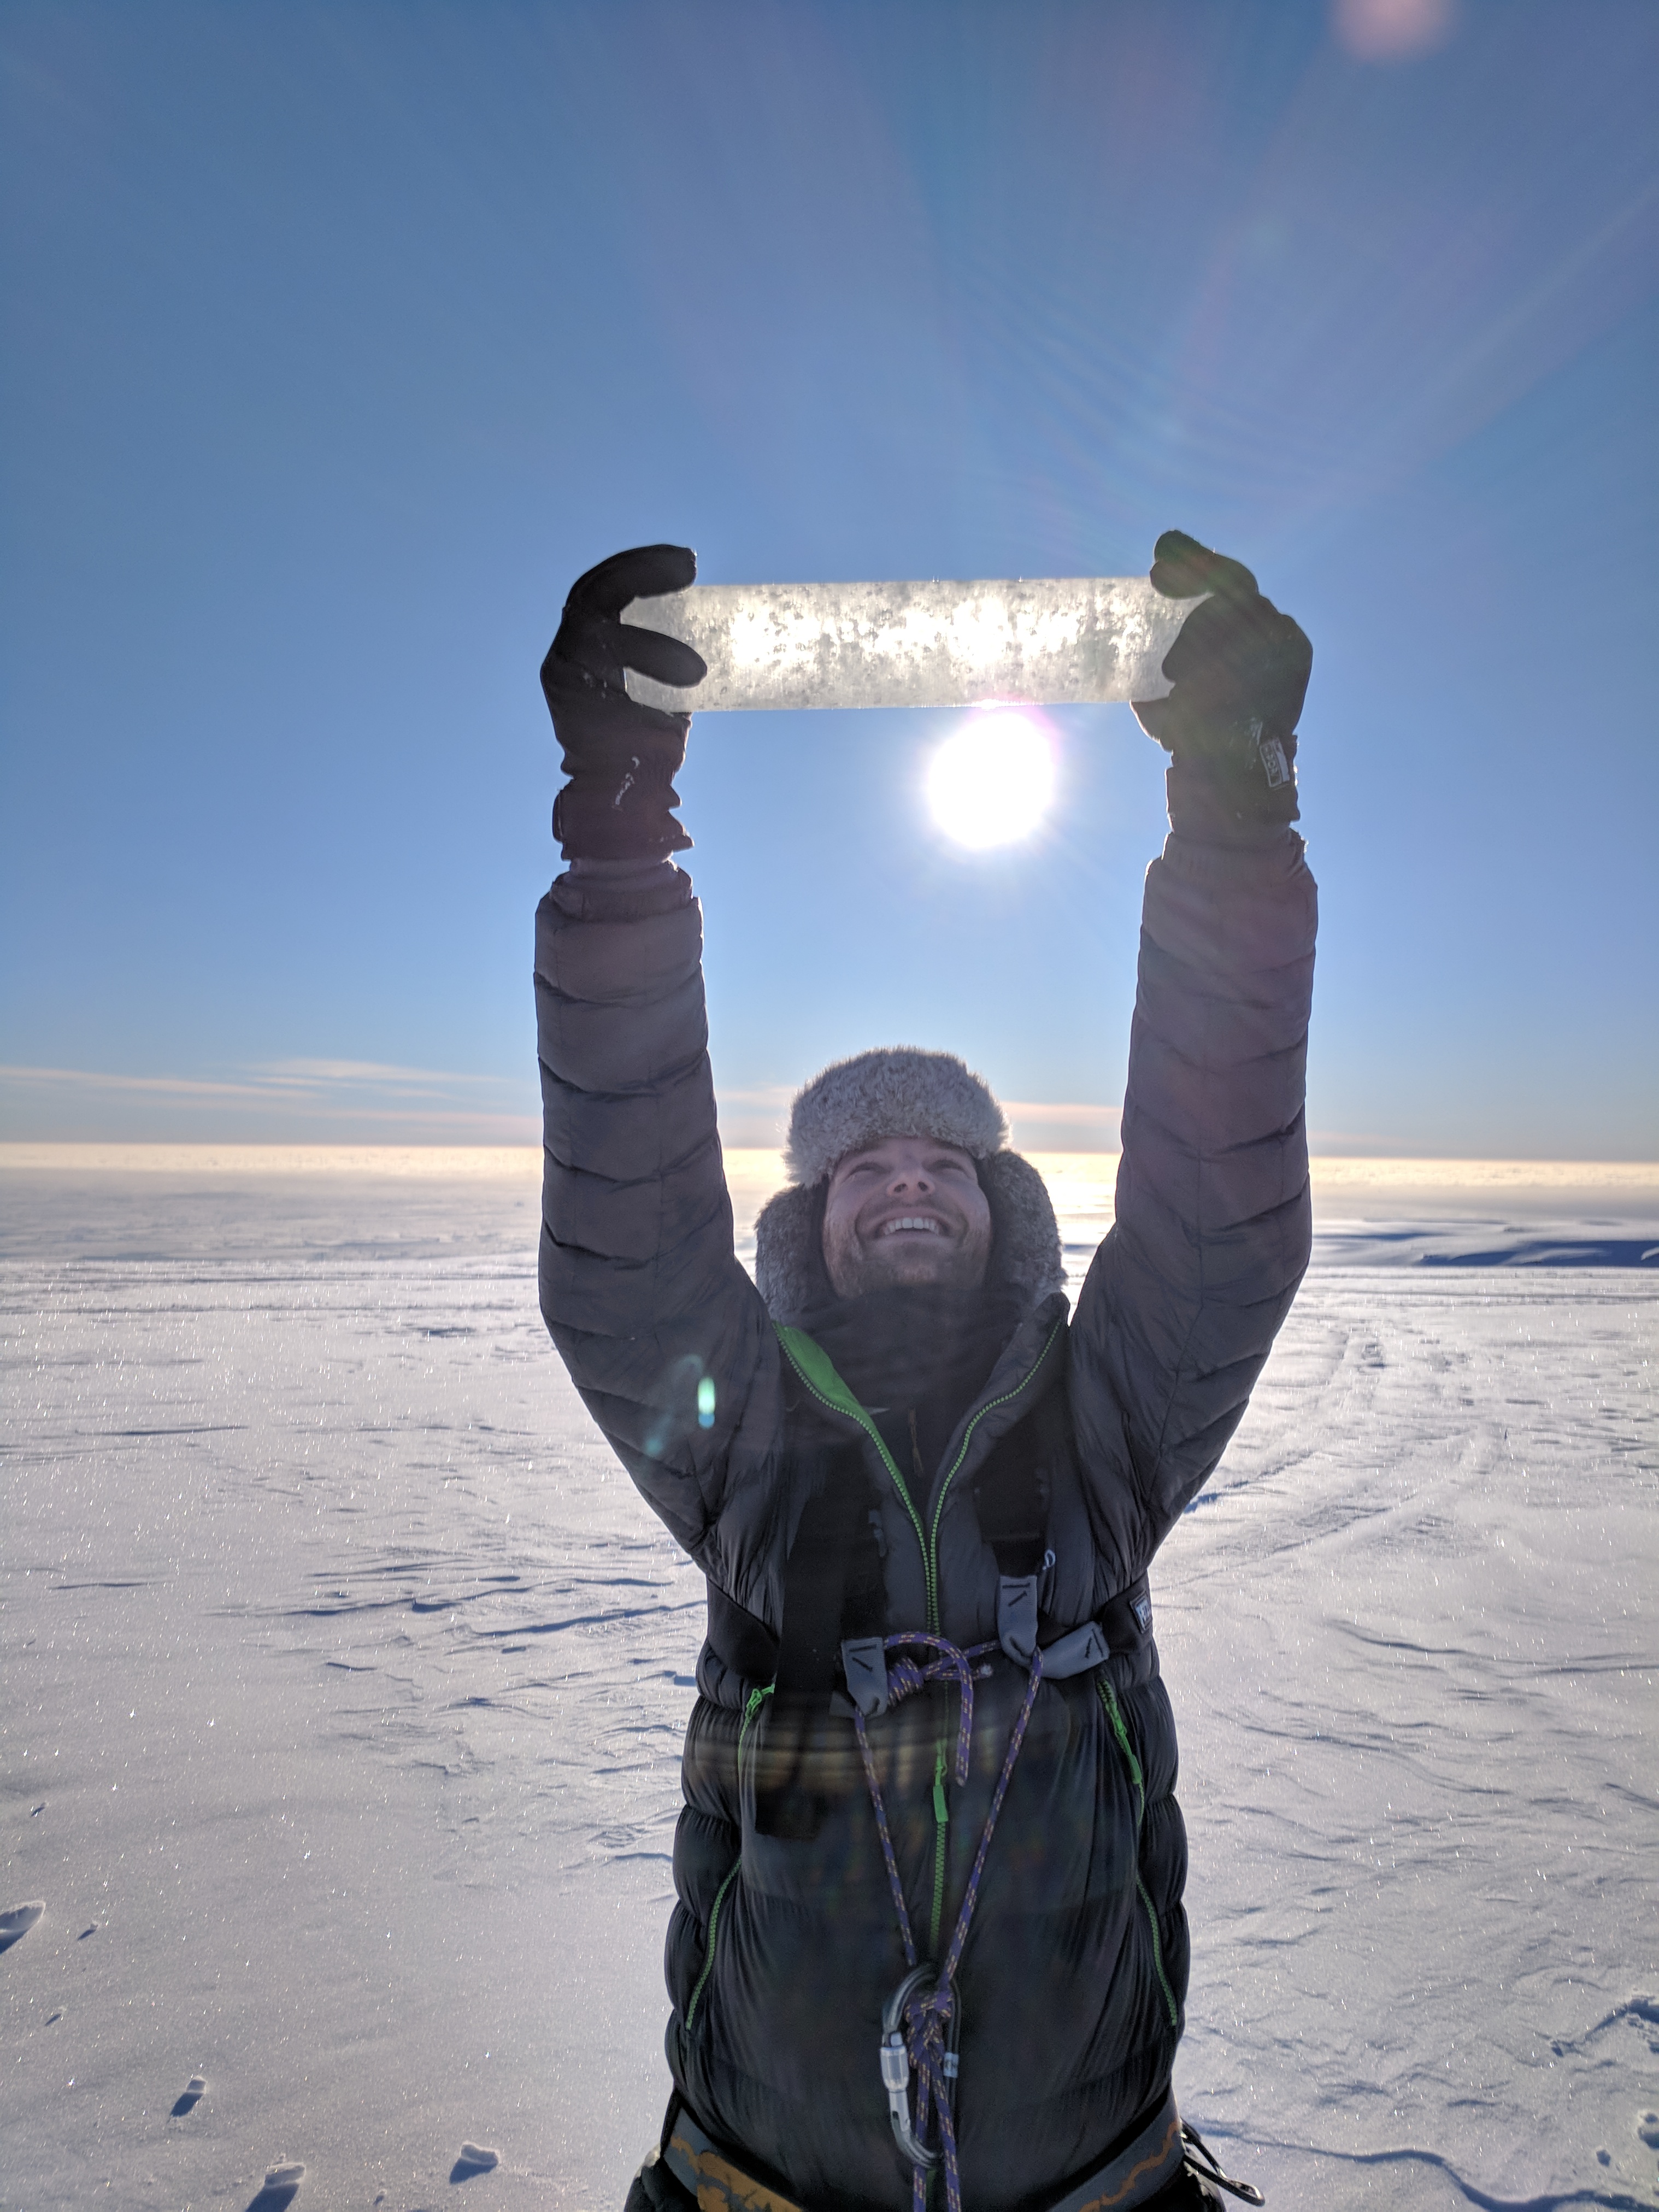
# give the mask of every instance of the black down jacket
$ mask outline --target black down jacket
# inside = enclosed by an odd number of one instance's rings
[[[686,1742],[668,1955],[670,2070],[703,2129],[804,2205],[902,2208],[911,2178],[890,2131],[877,2055],[881,2008],[906,1966],[848,1705],[772,1697],[794,1535],[829,1480],[867,1489],[878,1631],[936,1626],[960,1646],[996,1639],[1000,1577],[1014,1571],[1006,1507],[1011,1463],[1039,1506],[1040,1644],[1103,1621],[1111,1656],[1082,1673],[1042,1684],[990,1854],[961,1966],[957,2122],[964,2201],[973,2212],[1028,2212],[1090,2172],[1164,2090],[1181,2030],[1188,1960],[1174,1725],[1145,1619],[1144,1577],[1157,1547],[1218,1462],[1306,1267],[1310,1224],[1303,1102],[1316,903],[1300,839],[1237,852],[1172,837],[1148,874],[1115,1213],[1069,1320],[1063,1295],[1041,1296],[1018,1325],[921,1498],[902,1494],[877,1441],[799,1340],[780,1330],[735,1255],[706,1044],[699,908],[674,866],[562,876],[538,909],[536,971],[546,1152],[539,1291],[546,1323],[587,1406],[643,1495],[708,1577],[711,1616]],[[1026,1677],[999,1651],[976,1692],[970,1775],[959,1787],[941,1749],[956,1734],[956,1692],[933,1689],[868,1723],[913,1926],[924,1958],[948,1941]]]

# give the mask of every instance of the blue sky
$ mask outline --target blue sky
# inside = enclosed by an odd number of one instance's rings
[[[1659,462],[1659,9],[1609,0],[1097,4],[292,4],[51,5],[0,7],[0,1136],[495,1139],[534,1135],[531,916],[550,874],[556,757],[535,676],[569,580],[616,546],[666,537],[696,545],[707,580],[1144,572],[1157,532],[1176,524],[1246,558],[1316,641],[1302,756],[1304,820],[1324,914],[1312,1047],[1310,1127],[1325,1149],[1582,1158],[1659,1155],[1659,759],[1650,638]],[[1013,1100],[1093,1110],[1018,1121],[1027,1143],[1109,1133],[1123,1082],[1141,874],[1162,834],[1161,757],[1121,708],[1064,712],[1060,804],[1030,845],[972,857],[943,845],[916,789],[947,715],[705,716],[680,785],[707,923],[714,1053],[730,1138],[763,1141],[781,1096],[830,1056],[882,1040],[951,1045]],[[1438,33],[1389,58],[1353,30],[1389,12]]]

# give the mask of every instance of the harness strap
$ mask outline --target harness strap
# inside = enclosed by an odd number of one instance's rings
[[[1171,2088],[1158,2108],[1127,2144],[1045,2212],[1135,2212],[1179,2172],[1183,2159],[1183,2128]],[[661,2155],[664,2163],[706,2212],[803,2212],[803,2208],[774,2185],[756,2178],[707,2135],[678,2097],[672,2106]]]
[[[1156,2112],[1126,2147],[1049,2209],[1049,2212],[1127,2212],[1145,2203],[1178,2172],[1183,2161],[1182,2128],[1172,2087]]]
[[[702,2212],[803,2212],[803,2208],[776,2189],[756,2179],[738,2164],[702,2130],[682,2102],[674,2109],[661,2155],[663,2161],[696,2202]]]
[[[802,1465],[801,1476],[812,1486],[800,1512],[784,1569],[782,1613],[764,1769],[757,1778],[754,1821],[757,1834],[807,1840],[817,1832],[829,1809],[821,1764],[812,1757],[812,1745],[829,1712],[843,1636],[881,1626],[884,1595],[880,1564],[869,1522],[871,1486],[860,1443],[842,1443],[823,1451],[817,1466]]]
[[[1103,1663],[1111,1652],[1138,1654],[1151,1642],[1152,1606],[1148,1577],[1144,1572],[1135,1583],[1108,1601],[1097,1617],[1045,1644],[1045,1676],[1051,1680],[1067,1679]],[[1041,1595],[1046,1573],[1054,1560],[1052,1550],[1046,1556],[1043,1570],[1022,1577],[1000,1576],[997,1601],[997,1640],[1006,1655],[1018,1666],[1028,1667],[1047,1619],[1041,1611]]]

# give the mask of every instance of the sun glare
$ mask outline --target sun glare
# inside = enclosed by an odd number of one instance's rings
[[[927,795],[936,822],[948,836],[969,849],[983,849],[1022,840],[1037,827],[1051,802],[1054,783],[1054,757],[1048,735],[1024,714],[1006,708],[985,708],[939,746],[929,763],[927,776]]]

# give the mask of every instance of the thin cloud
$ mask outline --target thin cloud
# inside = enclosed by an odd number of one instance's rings
[[[312,1088],[345,1085],[370,1085],[397,1088],[416,1085],[463,1086],[497,1084],[503,1079],[491,1075],[406,1067],[398,1065],[354,1060],[297,1058],[252,1064],[249,1072],[276,1083]]]
[[[785,1110],[792,1103],[797,1086],[779,1084],[748,1089],[721,1089],[718,1095],[720,1106],[739,1105],[778,1111]]]
[[[1072,1152],[1116,1152],[1120,1144],[1121,1105],[1088,1102],[1004,1101],[1015,1145],[1035,1151]]]
[[[534,1144],[540,1129],[525,1085],[497,1076],[363,1061],[297,1059],[239,1066],[219,1075],[156,1073],[0,1063],[0,1098],[10,1103],[0,1135],[25,1140],[66,1135],[117,1141],[146,1132],[170,1137],[209,1129],[246,1133],[251,1129],[319,1140],[328,1131],[361,1141]]]
[[[1116,1121],[1121,1114],[1121,1105],[1095,1103],[1004,1101],[1000,1102],[1011,1121],[1018,1119],[1040,1123],[1065,1122],[1097,1122],[1103,1124]]]
[[[1091,1102],[1003,1100],[1015,1144],[1052,1152],[1116,1152],[1120,1142],[1121,1104]],[[781,1141],[794,1087],[777,1085],[743,1090],[720,1091],[718,1098],[720,1123],[727,1146],[772,1149]]]
[[[245,1097],[261,1100],[292,1096],[307,1097],[349,1088],[441,1095],[446,1090],[500,1086],[507,1079],[478,1073],[409,1068],[390,1064],[341,1060],[296,1060],[248,1065],[242,1080],[167,1074],[144,1075],[111,1071],[0,1064],[0,1080],[176,1095],[181,1097]]]
[[[240,1097],[264,1101],[273,1094],[270,1085],[237,1083],[172,1076],[142,1076],[101,1071],[68,1069],[0,1064],[0,1079],[39,1085],[54,1084],[88,1089],[125,1091],[194,1097]]]

